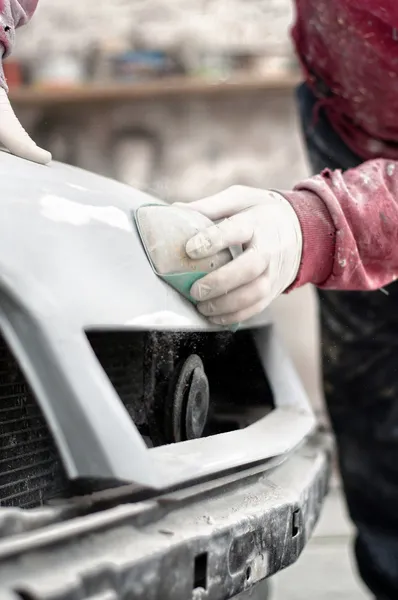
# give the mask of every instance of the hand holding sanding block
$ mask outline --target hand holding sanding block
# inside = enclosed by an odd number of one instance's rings
[[[211,257],[198,260],[191,259],[187,254],[185,248],[189,239],[204,229],[213,224],[211,220],[196,211],[175,206],[150,204],[140,207],[135,214],[135,219],[140,237],[149,260],[155,273],[191,302],[197,304],[190,294],[191,287],[196,281],[233,260],[233,256],[231,250],[224,250]],[[234,325],[231,329],[236,330],[238,326]]]

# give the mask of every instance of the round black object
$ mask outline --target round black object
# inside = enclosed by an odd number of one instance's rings
[[[202,361],[198,355],[193,354],[177,369],[170,386],[166,411],[166,434],[169,442],[172,443],[196,439],[202,436],[206,424],[209,407],[209,385]]]
[[[195,439],[201,437],[206,424],[207,417],[209,406],[209,387],[208,380],[204,372],[203,367],[196,367],[193,372],[188,397],[185,418],[185,431],[187,439]]]

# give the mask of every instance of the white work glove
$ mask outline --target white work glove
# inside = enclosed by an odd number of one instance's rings
[[[30,19],[36,8],[38,0],[0,0],[0,143],[4,146],[13,154],[26,159],[42,164],[46,164],[50,162],[52,157],[50,153],[38,147],[25,131],[16,116],[9,101],[7,93],[8,89],[4,75],[2,64],[2,60],[11,54],[13,48],[15,37],[15,29],[23,25]]]
[[[52,158],[51,153],[39,147],[35,143],[26,132],[20,123],[14,112],[9,100],[5,89],[0,88],[0,143],[9,150],[12,154],[40,164],[48,164]]]
[[[241,245],[244,251],[228,264],[207,275],[192,286],[191,295],[198,303],[198,310],[212,322],[219,325],[228,325],[242,322],[260,313],[292,284],[297,276],[302,256],[302,234],[298,217],[289,202],[279,193],[241,186],[234,186],[212,197],[190,203],[185,206],[201,213],[213,221],[223,220],[201,232],[189,240],[186,246],[186,252],[193,259],[200,259],[214,255],[224,248]]]

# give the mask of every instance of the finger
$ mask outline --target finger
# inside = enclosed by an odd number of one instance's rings
[[[242,286],[250,283],[261,275],[267,267],[267,257],[258,253],[257,249],[250,248],[226,265],[207,275],[195,283],[191,288],[190,293],[193,299],[197,301],[211,300],[225,295]]]
[[[236,324],[241,323],[263,312],[271,302],[271,299],[264,299],[249,307],[236,312],[225,315],[213,317],[209,318],[209,321],[214,324],[223,326]]]
[[[193,259],[201,259],[213,256],[219,252],[232,246],[249,243],[253,237],[254,231],[254,221],[248,218],[246,213],[241,213],[219,222],[219,224],[213,225],[200,232],[189,240],[186,245],[186,251],[189,257]]]
[[[23,12],[20,15],[20,11],[17,11],[17,15],[14,16],[15,22],[15,27],[18,27],[24,24],[29,20],[30,20],[34,13],[37,7],[38,0],[19,0],[18,4],[19,4]]]
[[[255,280],[248,284],[236,289],[230,293],[219,297],[215,299],[199,303],[197,307],[200,313],[207,317],[216,317],[238,312],[252,306],[265,299],[269,296],[270,287],[268,278],[263,274]]]
[[[217,194],[200,200],[187,203],[176,203],[192,210],[196,210],[210,219],[214,221],[227,218],[253,205],[253,197],[248,193],[248,189],[240,186],[233,186]]]
[[[23,158],[42,164],[46,164],[50,162],[52,157],[50,153],[38,147],[25,131],[20,123],[13,110],[5,90],[0,88],[0,141],[11,153]]]

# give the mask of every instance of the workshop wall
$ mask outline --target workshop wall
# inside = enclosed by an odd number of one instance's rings
[[[282,91],[278,93],[264,90],[216,98],[157,100],[110,106],[103,108],[71,106],[59,111],[23,111],[19,113],[39,142],[46,143],[50,138],[57,158],[112,176],[165,198],[187,200],[210,194],[235,183],[288,188],[306,173],[306,169],[300,144],[292,91]],[[94,47],[103,48],[103,44],[128,44],[138,40],[141,45],[172,48],[189,62],[197,51],[257,52],[275,63],[270,68],[278,71],[291,61],[293,54],[288,32],[292,17],[292,0],[128,0],[89,0],[71,5],[70,0],[40,0],[38,11],[29,26],[18,32],[17,56],[34,71],[42,69],[47,57],[72,53],[74,57],[84,61]]]
[[[67,0],[40,0],[36,15],[29,27],[20,33],[17,53],[29,60],[40,60],[46,51],[72,51],[83,55],[91,45],[100,40],[104,42],[116,40],[121,44],[137,37],[151,44],[155,43],[163,47],[173,47],[184,44],[210,48],[235,48],[266,51],[272,54],[289,54],[291,50],[288,35],[288,28],[292,18],[292,0],[84,0],[78,3]]]
[[[212,194],[230,185],[237,184],[288,189],[307,172],[300,140],[295,106],[290,93],[262,93],[244,95],[240,97],[199,100],[125,104],[112,108],[90,108],[77,110],[74,106],[52,114],[47,111],[43,115],[38,111],[21,112],[24,122],[30,117],[28,128],[38,143],[55,148],[59,159],[117,179],[148,191],[164,199],[185,201]]]

